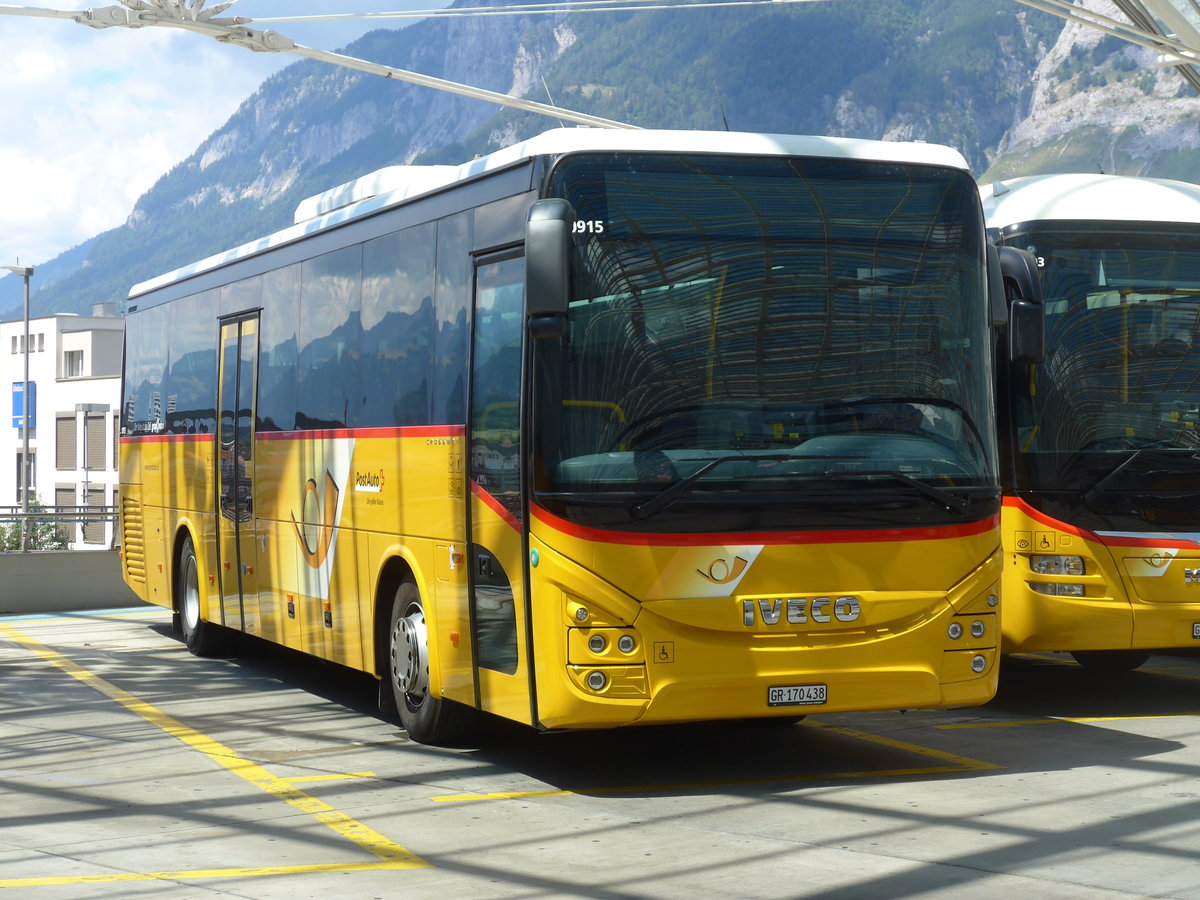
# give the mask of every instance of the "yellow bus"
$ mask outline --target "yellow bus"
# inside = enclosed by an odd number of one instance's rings
[[[460,736],[481,710],[543,730],[738,718],[796,718],[812,712],[981,704],[996,690],[1000,507],[991,377],[999,259],[986,243],[979,195],[958,152],[934,145],[729,133],[559,129],[456,167],[395,167],[306,200],[286,230],[134,287],[128,297],[120,471],[124,578],[141,598],[174,610],[188,647],[198,654],[225,653],[239,631],[378,676],[381,696],[415,740],[437,742]]]
[[[1005,494],[1003,516],[1005,551],[1003,651],[1064,651],[1089,668],[1115,670],[1137,668],[1155,648],[1200,647],[1200,344],[1200,187],[1174,181],[1092,174],[1013,177],[981,188],[988,223],[999,243],[1033,252],[1043,286],[1046,335],[1045,357],[1040,365],[1013,365],[1001,370],[1001,457]]]

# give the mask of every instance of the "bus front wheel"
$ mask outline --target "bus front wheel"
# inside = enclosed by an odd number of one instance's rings
[[[461,739],[469,731],[472,710],[467,707],[436,697],[430,679],[428,627],[420,594],[414,581],[406,580],[398,587],[393,603],[389,632],[389,655],[388,678],[395,707],[401,724],[413,740],[423,743],[446,743]]]

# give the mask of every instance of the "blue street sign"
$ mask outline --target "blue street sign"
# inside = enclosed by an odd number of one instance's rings
[[[24,382],[15,382],[12,386],[13,395],[12,416],[12,427],[21,429],[24,410]],[[36,382],[29,382],[29,402],[30,428],[36,428]]]

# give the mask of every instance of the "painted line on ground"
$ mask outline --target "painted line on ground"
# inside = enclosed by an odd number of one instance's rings
[[[441,803],[540,798],[545,797],[635,794],[773,784],[790,784],[834,780],[907,777],[963,773],[1004,769],[1004,766],[850,728],[810,720],[804,727],[815,727],[851,738],[937,760],[945,765],[860,771],[830,772],[729,780],[645,784],[573,789],[551,789],[505,792],[470,793],[434,796],[430,800]]]
[[[147,605],[137,607],[71,611],[71,610],[50,611],[38,613],[8,613],[0,614],[0,622],[11,624],[69,622],[84,619],[114,619],[168,617],[172,614],[169,610],[156,606]]]
[[[0,621],[0,636],[10,640],[127,709],[261,790],[313,818],[334,832],[376,857],[377,862],[183,871],[151,873],[115,873],[86,876],[13,879],[0,879],[0,888],[46,885],[159,880],[167,878],[211,878],[388,868],[408,869],[430,867],[428,863],[395,842],[313,796],[295,788],[289,779],[278,777],[219,742],[193,729],[104,679],[34,638]]]
[[[983,728],[994,728],[1036,726],[1058,724],[1084,724],[1184,717],[1200,716],[1200,710],[1192,711],[1172,712],[1153,714],[1106,716],[1049,716],[1035,719],[966,723],[944,724],[931,726],[938,730],[949,730]]]

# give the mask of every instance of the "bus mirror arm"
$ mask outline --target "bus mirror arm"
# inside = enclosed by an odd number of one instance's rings
[[[995,329],[1002,328],[1008,324],[1008,313],[1005,295],[1005,289],[999,255],[995,244],[989,239],[986,243],[989,307],[991,326]]]
[[[525,302],[530,331],[535,336],[549,336],[556,329],[543,327],[551,324],[548,320],[559,318],[565,320],[558,328],[564,327],[569,295],[571,233],[575,214],[567,201],[555,198],[537,200],[530,207],[527,218],[525,247],[526,265]]]
[[[527,326],[529,335],[535,339],[563,337],[567,330],[567,320],[565,314],[554,314],[550,315],[532,315],[527,317]]]
[[[1011,247],[1000,247],[998,253],[1008,310],[1008,347],[1010,360],[1015,363],[1039,364],[1044,357],[1045,319],[1041,288],[1035,257],[1027,251]]]

